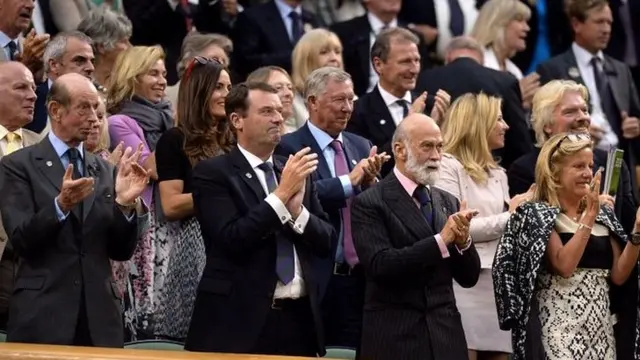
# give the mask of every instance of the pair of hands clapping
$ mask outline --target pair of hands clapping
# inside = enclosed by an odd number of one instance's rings
[[[318,154],[311,153],[311,148],[307,147],[292,155],[290,155],[282,171],[280,181],[278,186],[273,193],[283,202],[293,217],[297,218],[302,211],[302,203],[304,198],[306,181],[307,177],[311,175],[317,168],[318,162]]]
[[[377,154],[377,146],[373,146],[370,151],[369,157],[361,160],[353,169],[349,175],[349,177],[353,186],[366,185],[371,185],[375,182],[376,178],[380,172],[383,164],[390,160],[391,156],[386,154],[386,152],[382,152],[381,154]]]
[[[478,211],[474,209],[468,209],[466,201],[462,200],[459,211],[449,216],[440,234],[442,240],[448,245],[453,243],[461,247],[468,245],[470,223],[473,218],[478,215]]]

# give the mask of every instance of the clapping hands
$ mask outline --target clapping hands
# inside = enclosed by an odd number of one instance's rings
[[[149,175],[148,171],[141,167],[138,163],[144,146],[140,143],[135,152],[128,146],[119,160],[115,183],[116,203],[121,206],[130,207],[134,205],[135,201],[143,192],[149,182]]]

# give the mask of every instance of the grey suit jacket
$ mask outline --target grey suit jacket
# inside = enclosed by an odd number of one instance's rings
[[[0,207],[6,231],[18,257],[18,268],[9,309],[8,342],[56,344],[71,344],[74,338],[81,302],[84,296],[90,336],[95,346],[108,347],[123,347],[122,315],[115,285],[112,280],[110,260],[123,261],[130,259],[137,244],[137,222],[127,220],[115,203],[114,178],[116,169],[106,161],[88,152],[84,156],[84,173],[95,178],[95,189],[83,202],[82,213],[77,206],[63,222],[58,219],[53,199],[59,194],[65,169],[49,140],[45,138],[40,143],[5,156],[0,163]]]
[[[27,129],[22,129],[23,143],[23,147],[27,147],[36,144],[41,140],[41,136]],[[0,259],[2,259],[2,255],[5,248],[11,248],[11,245],[8,244],[8,238],[0,217]],[[0,160],[4,155],[1,148],[0,149]]]

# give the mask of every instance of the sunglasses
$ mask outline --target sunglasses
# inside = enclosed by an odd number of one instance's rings
[[[224,66],[220,59],[216,58],[217,57],[211,58],[206,58],[201,56],[197,56],[190,60],[186,68],[183,76],[184,80],[188,80],[193,70],[196,66],[212,64],[216,64]]]
[[[583,133],[570,133],[563,136],[563,137],[557,144],[551,153],[550,156],[551,158],[556,153],[564,141],[568,139],[568,140],[572,142],[587,141],[591,141],[591,137],[589,134]]]

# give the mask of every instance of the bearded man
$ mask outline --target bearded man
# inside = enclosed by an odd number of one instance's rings
[[[353,240],[367,281],[360,357],[373,360],[410,359],[468,359],[467,346],[452,287],[453,278],[464,288],[476,285],[480,271],[480,260],[469,234],[469,222],[478,212],[467,208],[453,196],[432,186],[437,178],[443,146],[441,132],[435,121],[426,115],[413,113],[401,122],[393,135],[392,146],[396,162],[392,172],[375,186],[355,197],[351,210]]]

